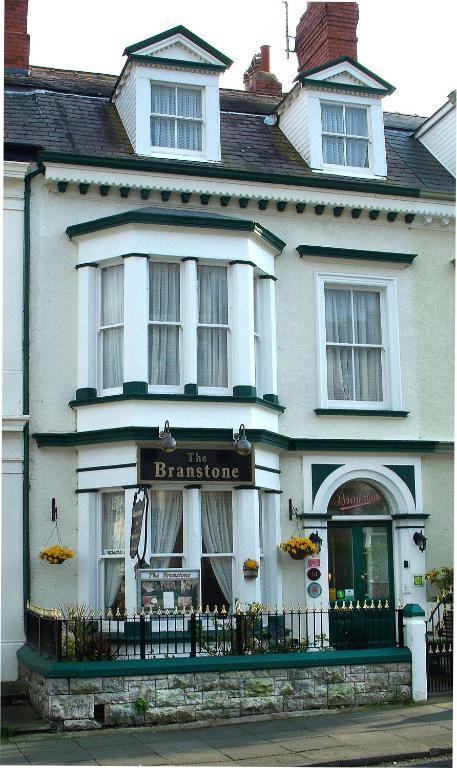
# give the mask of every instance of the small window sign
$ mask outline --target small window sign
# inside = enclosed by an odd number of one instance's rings
[[[122,549],[104,549],[103,554],[106,555],[124,555],[124,550]]]
[[[354,588],[344,589],[345,595],[345,599],[354,599]]]
[[[346,590],[344,589],[337,589],[336,592],[336,598],[339,599],[344,599]]]
[[[414,586],[423,586],[423,575],[414,575],[413,580]]]

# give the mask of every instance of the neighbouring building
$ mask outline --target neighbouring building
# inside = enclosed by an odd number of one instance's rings
[[[383,101],[395,88],[357,60],[357,3],[310,3],[297,28],[298,76],[288,93],[269,70],[269,46],[254,56],[244,78],[245,91],[220,88],[220,78],[232,60],[181,25],[125,47],[125,65],[119,77],[29,65],[26,0],[6,0],[5,160],[2,657],[4,680],[17,677],[16,651],[24,642],[23,620],[25,601],[50,608],[78,602],[99,611],[139,610],[135,561],[130,555],[132,512],[139,485],[148,487],[149,510],[145,557],[152,568],[198,571],[198,605],[233,609],[236,602],[278,605],[376,601],[427,604],[425,571],[453,562],[453,338],[455,182],[455,94],[430,118],[383,112]],[[292,534],[311,535],[322,547],[312,564],[293,560],[277,546]],[[60,538],[76,557],[58,566],[38,557],[55,530],[51,513],[54,498]],[[253,451],[240,457],[233,438],[245,430]],[[172,453],[160,450],[167,421],[178,447]],[[259,578],[244,577],[244,560],[259,561]],[[176,607],[172,590],[161,607]]]

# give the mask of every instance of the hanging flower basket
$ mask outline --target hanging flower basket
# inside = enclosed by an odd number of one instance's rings
[[[74,557],[74,551],[64,546],[60,545],[47,546],[47,547],[40,551],[39,558],[47,561],[52,564],[61,564],[66,560]]]
[[[246,559],[243,564],[243,568],[244,576],[248,578],[254,578],[258,576],[259,564],[257,560],[253,559]]]
[[[315,555],[317,552],[317,546],[308,537],[292,536],[285,541],[280,543],[279,548],[289,554],[292,559],[297,560],[301,560],[310,555]]]

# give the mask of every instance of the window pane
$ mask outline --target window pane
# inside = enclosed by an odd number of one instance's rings
[[[165,114],[176,115],[176,102],[175,87],[153,85],[151,88],[151,112],[154,114]]]
[[[112,559],[106,559],[104,562],[104,605],[106,611],[111,610],[114,616],[118,609],[122,616],[125,611],[125,569],[124,560]]]
[[[227,278],[227,269],[224,267],[202,266],[198,266],[198,287],[199,309],[199,322],[205,324],[228,324],[228,301]]]
[[[371,349],[355,348],[354,353],[355,385],[355,399],[363,401],[375,401],[380,402],[383,400],[382,379],[381,349]]]
[[[101,324],[103,326],[110,325],[123,322],[124,308],[123,269],[123,265],[120,265],[102,269],[102,301]]]
[[[201,91],[193,89],[178,88],[178,108],[177,113],[179,116],[195,118],[201,118],[202,114],[201,103]]]
[[[198,330],[198,341],[197,382],[199,386],[228,387],[227,341],[227,331],[224,329],[201,327]]]
[[[325,306],[326,336],[327,342],[352,343],[353,339],[352,334],[352,321],[351,292],[347,290],[326,289],[325,290]]]
[[[327,378],[328,396],[330,400],[354,400],[353,381],[352,349],[347,347],[327,347]]]
[[[175,147],[175,119],[156,117],[151,117],[151,144],[155,146],[170,147]]]
[[[346,139],[346,165],[357,167],[369,167],[368,156],[368,141],[363,139]]]
[[[365,109],[350,107],[346,107],[346,134],[357,136],[368,137],[367,114],[367,110]]]
[[[150,495],[151,527],[151,546],[152,556],[175,552],[182,553],[183,549],[183,516],[182,491],[156,491],[152,490]],[[162,563],[161,567],[171,567],[171,558],[161,558]]]
[[[364,571],[366,575],[365,589],[367,598],[378,600],[389,596],[389,558],[388,535],[387,528],[375,527],[363,527],[363,543]]]
[[[386,515],[390,514],[389,502],[377,487],[363,480],[351,480],[338,488],[333,494],[328,505],[328,512],[335,515]]]
[[[180,316],[180,273],[178,264],[168,264],[151,262],[149,268],[149,314],[150,320],[168,322],[179,322]]]
[[[343,123],[343,108],[342,106],[327,104],[322,104],[321,107],[322,130],[325,132],[343,134],[344,130]]]
[[[196,151],[201,150],[202,146],[201,136],[202,134],[202,127],[200,123],[183,120],[179,120],[177,123],[177,147],[181,149],[195,150]]]
[[[120,387],[123,382],[123,327],[117,327],[110,329],[103,329],[103,388],[107,388]]]
[[[180,381],[179,336],[179,328],[176,326],[149,325],[149,383],[153,385],[179,385]]]
[[[121,550],[123,553],[125,548],[124,527],[124,493],[108,493],[102,495],[102,554],[107,554],[107,550]]]
[[[324,136],[322,137],[323,155],[323,161],[327,163],[340,165],[344,165],[344,139],[335,137]]]
[[[364,291],[353,291],[354,315],[355,342],[363,344],[382,344],[381,331],[380,296],[379,292]]]

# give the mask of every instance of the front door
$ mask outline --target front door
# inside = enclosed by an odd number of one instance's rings
[[[395,645],[395,610],[394,601],[391,523],[363,521],[365,522],[335,522],[328,525],[329,568],[330,628],[330,644],[338,648],[357,648]]]

